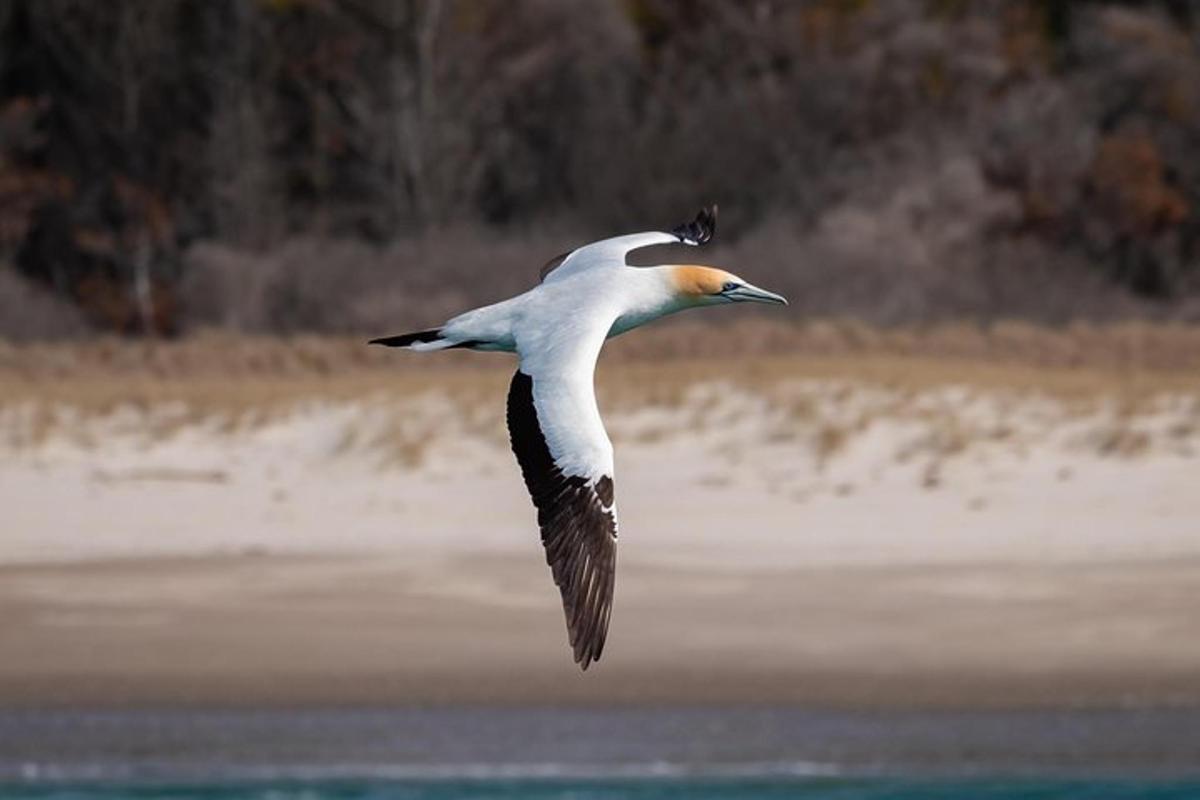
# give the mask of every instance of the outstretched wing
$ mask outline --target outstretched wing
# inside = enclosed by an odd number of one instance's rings
[[[573,659],[585,670],[602,652],[612,611],[618,523],[614,495],[612,448],[599,416],[592,385],[592,371],[603,335],[596,344],[591,335],[567,352],[553,351],[522,354],[521,367],[513,377],[508,397],[507,419],[512,447],[536,509],[542,540],[553,578],[561,593]]]
[[[623,265],[629,252],[636,249],[653,245],[682,243],[697,246],[708,243],[715,233],[718,207],[713,205],[702,209],[692,221],[677,226],[668,232],[655,231],[626,235],[594,242],[556,257],[543,266],[539,276],[543,282],[557,280],[582,270],[605,265]]]

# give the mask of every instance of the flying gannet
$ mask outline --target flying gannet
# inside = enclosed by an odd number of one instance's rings
[[[690,308],[748,301],[787,305],[784,297],[758,288],[722,269],[693,265],[627,266],[626,257],[634,249],[663,244],[704,245],[714,236],[718,207],[703,208],[693,221],[666,232],[653,231],[615,237],[588,244],[553,259],[542,269],[540,285],[514,298],[463,313],[435,329],[376,339],[370,343],[423,351],[459,348],[517,353],[520,361],[507,396],[507,420],[511,445],[535,507],[548,563],[561,594],[573,658],[585,671],[602,653],[612,609],[617,535],[613,450],[598,411],[593,384],[594,365],[605,340],[663,316]]]

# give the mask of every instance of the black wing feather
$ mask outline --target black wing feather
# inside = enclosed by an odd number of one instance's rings
[[[514,374],[508,397],[507,419],[512,447],[537,511],[542,540],[555,583],[560,588],[569,637],[575,660],[584,670],[600,657],[606,639],[614,592],[617,528],[613,504],[613,481],[606,474],[595,481],[579,476],[565,475],[553,460],[538,422],[533,400],[533,378],[519,371]]]
[[[693,221],[676,226],[671,232],[683,242],[694,245],[702,245],[708,243],[715,234],[718,210],[718,206],[714,205],[702,208]]]

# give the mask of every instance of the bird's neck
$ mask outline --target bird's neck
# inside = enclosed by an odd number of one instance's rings
[[[630,268],[623,294],[620,312],[610,331],[609,336],[616,336],[659,318],[693,306],[687,299],[679,294],[672,277],[673,267],[667,266]]]

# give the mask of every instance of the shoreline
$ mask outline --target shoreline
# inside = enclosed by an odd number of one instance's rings
[[[295,782],[311,785],[326,781],[515,781],[761,780],[986,779],[1194,780],[1200,776],[1200,713],[1172,711],[1097,711],[973,713],[845,712],[780,709],[690,707],[629,709],[467,708],[413,710],[58,712],[35,715],[0,712],[0,786],[81,783],[96,785]]]

